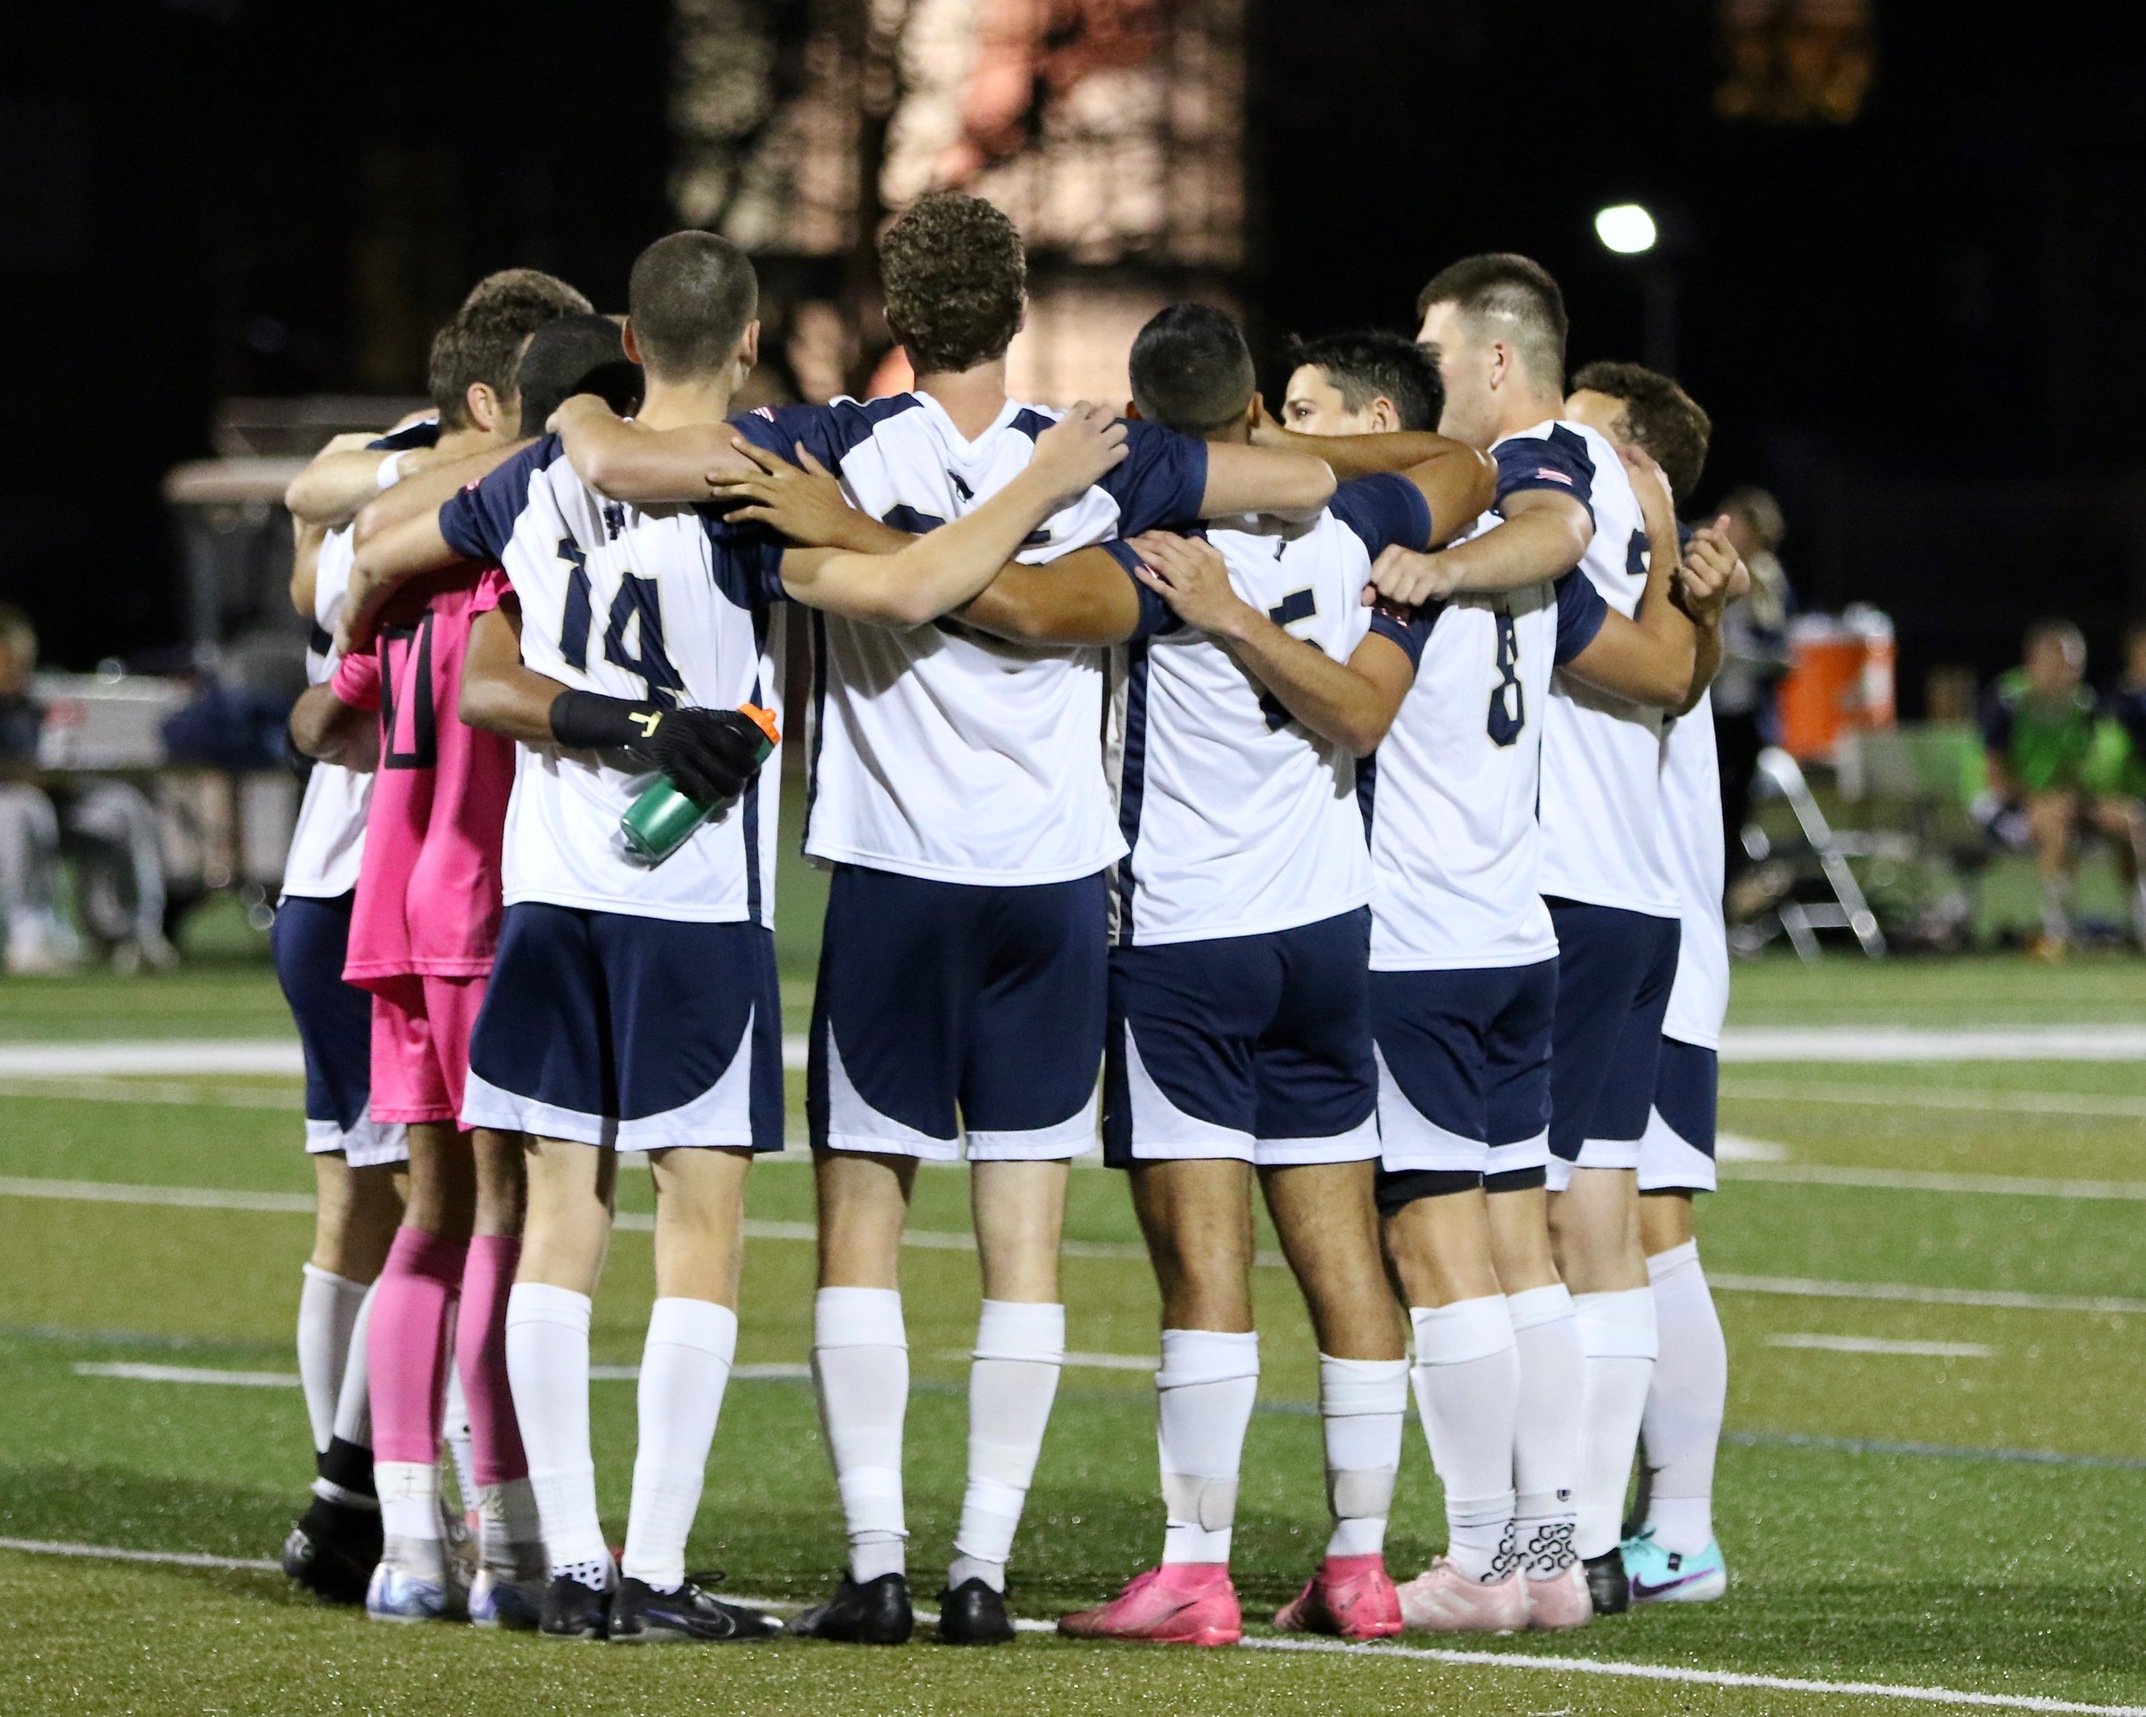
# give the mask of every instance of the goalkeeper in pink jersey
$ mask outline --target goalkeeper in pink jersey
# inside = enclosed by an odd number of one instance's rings
[[[457,713],[470,630],[477,616],[515,601],[499,569],[463,566],[429,575],[399,589],[381,614],[369,649],[344,657],[328,685],[308,694],[292,721],[300,746],[327,756],[377,723],[378,762],[344,978],[372,993],[372,1116],[405,1124],[412,1143],[411,1202],[382,1277],[367,1344],[384,1546],[366,1601],[373,1617],[390,1620],[448,1618],[464,1607],[477,1624],[532,1628],[546,1565],[505,1366],[504,1313],[519,1257],[524,1195],[520,1135],[460,1126],[471,1033],[491,973],[502,908],[501,847],[516,763],[512,742],[465,725]],[[590,372],[625,367],[616,326],[597,316],[568,316],[514,342],[520,411],[499,414],[501,427],[542,420],[567,392],[586,390]],[[442,1397],[451,1353],[468,1404],[482,1561],[465,1599],[441,1530],[437,1475]],[[409,483],[433,504],[521,443],[507,434],[474,429],[441,435],[442,462]],[[469,331],[450,324],[441,341],[451,351]]]

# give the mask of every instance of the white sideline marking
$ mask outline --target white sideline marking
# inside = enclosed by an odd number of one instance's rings
[[[230,1074],[304,1076],[302,1048],[296,1039],[263,1038],[259,1039],[188,1039],[0,1044],[0,1076],[61,1078],[73,1076],[146,1074],[185,1075]]]
[[[1968,1029],[1833,1027],[1807,1028],[1728,1028],[1722,1034],[1719,1055],[1723,1063],[1805,1062],[1865,1062],[1906,1063],[1982,1061],[2146,1061],[2146,1026],[2074,1025]]]
[[[1715,1154],[1717,1162],[1725,1163],[1772,1162],[1786,1161],[1790,1155],[1790,1147],[1782,1143],[1757,1139],[1730,1132],[1717,1132]]]
[[[316,1202],[311,1194],[206,1189],[22,1177],[0,1177],[0,1197],[300,1214],[313,1214]]]
[[[2105,1181],[1966,1174],[1938,1171],[1895,1170],[1810,1164],[1751,1163],[1746,1160],[1723,1177],[1739,1181],[1825,1185],[1911,1191],[2095,1200],[2146,1201],[2146,1181]]]
[[[1749,1688],[1823,1695],[1891,1698],[1903,1701],[2061,1714],[2071,1717],[2146,1717],[2146,1706],[2093,1704],[2032,1695],[2010,1695],[1881,1682],[1836,1682],[1674,1666],[1512,1653],[1382,1645],[1354,1645],[1338,1641],[1295,1638],[1247,1638],[1241,1649],[1350,1655],[1365,1660],[1388,1658],[1461,1666],[1600,1676],[1690,1685]],[[281,1572],[276,1562],[197,1553],[148,1551],[58,1541],[0,1538],[0,1550],[88,1559],[271,1573]],[[793,1604],[724,1593],[726,1599],[772,1610],[794,1610]],[[1023,1633],[1056,1633],[1055,1622],[1018,1618],[1015,1628]],[[921,1607],[917,1618],[929,1624],[937,1617]]]
[[[1066,1351],[1061,1358],[1066,1368],[1152,1373],[1160,1367],[1159,1356],[1077,1351]],[[973,1357],[971,1349],[941,1350],[940,1357],[947,1360],[966,1361]]]
[[[1955,1358],[1989,1358],[1995,1351],[1987,1344],[1852,1336],[1814,1333],[1772,1335],[1765,1344],[1773,1348],[1805,1349],[1860,1354]]]
[[[1863,1300],[2015,1310],[2079,1312],[2098,1315],[2146,1314],[2146,1299],[2111,1296],[2052,1295],[2006,1290],[1930,1287],[1908,1284],[1857,1283],[1814,1279],[1756,1276],[1708,1271],[1709,1284],[1717,1290],[1781,1296]]]
[[[59,1541],[0,1538],[0,1550],[86,1559],[274,1573],[281,1573],[280,1565],[273,1561],[230,1557],[203,1553],[151,1551]]]
[[[201,1384],[264,1388],[298,1388],[302,1380],[297,1374],[178,1366],[126,1362],[76,1362],[71,1369],[76,1376],[178,1384]]]
[[[1896,1087],[1826,1082],[1750,1080],[1736,1079],[1720,1093],[1726,1101],[1838,1104],[1858,1106],[1921,1108],[1938,1110],[2063,1115],[2097,1118],[2146,1119],[2146,1098],[2076,1093],[1932,1087]]]

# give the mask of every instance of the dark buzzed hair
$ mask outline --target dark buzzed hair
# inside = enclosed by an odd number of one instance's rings
[[[1293,335],[1285,344],[1284,357],[1291,370],[1308,365],[1320,369],[1341,394],[1346,411],[1361,412],[1376,398],[1385,397],[1394,405],[1402,431],[1435,431],[1443,410],[1444,390],[1436,361],[1425,348],[1399,334],[1384,330],[1363,330],[1304,340]]]
[[[1200,435],[1222,428],[1242,416],[1257,384],[1252,359],[1241,330],[1231,316],[1209,305],[1182,301],[1165,307],[1143,326],[1132,345],[1128,367],[1134,403],[1143,418],[1185,434]]]
[[[621,416],[637,412],[643,395],[643,372],[626,357],[618,325],[605,316],[590,314],[559,317],[536,330],[530,337],[519,366],[522,436],[542,435],[546,421],[565,399],[580,393],[597,393]]]
[[[1598,361],[1582,368],[1573,378],[1572,390],[1597,392],[1620,400],[1631,439],[1661,465],[1677,502],[1686,502],[1699,481],[1709,449],[1712,424],[1708,415],[1673,379],[1633,362]]]
[[[927,194],[889,226],[878,242],[888,328],[907,352],[916,373],[958,373],[1004,355],[1020,327],[1025,305],[1026,255],[1019,233],[1007,215],[982,199],[950,191]]]
[[[1511,253],[1487,253],[1466,258],[1441,271],[1424,288],[1416,304],[1419,320],[1436,304],[1453,303],[1476,329],[1493,320],[1513,343],[1531,380],[1540,388],[1562,394],[1564,355],[1569,323],[1560,287],[1546,269],[1527,257]]]
[[[630,325],[642,360],[651,374],[664,381],[680,381],[716,372],[731,360],[758,310],[758,279],[750,258],[733,242],[709,232],[690,230],[672,234],[648,246],[634,263],[628,289]]]
[[[435,336],[428,360],[428,391],[440,415],[441,428],[447,432],[468,428],[467,390],[482,383],[503,400],[514,397],[521,347],[538,327],[561,316],[589,313],[589,301],[568,284],[534,270],[517,269],[490,276],[478,283],[457,313]]]

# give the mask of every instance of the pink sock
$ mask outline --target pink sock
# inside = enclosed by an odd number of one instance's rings
[[[526,1478],[527,1466],[513,1403],[506,1358],[506,1313],[522,1246],[518,1238],[477,1235],[470,1243],[462,1280],[454,1353],[469,1413],[475,1478],[478,1485],[496,1485]]]
[[[376,1289],[366,1346],[376,1461],[429,1464],[437,1461],[451,1320],[469,1243],[400,1227]]]

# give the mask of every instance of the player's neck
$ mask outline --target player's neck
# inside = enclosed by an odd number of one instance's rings
[[[1007,403],[1005,357],[1001,356],[960,372],[929,372],[916,376],[915,391],[935,399],[965,438],[974,440],[995,422]]]
[[[1493,442],[1547,421],[1560,418],[1564,412],[1562,395],[1529,390],[1525,392],[1516,391],[1508,397],[1501,392],[1491,438]]]
[[[488,430],[472,425],[464,428],[442,432],[437,439],[435,451],[441,460],[458,459],[487,449],[497,444],[497,440]]]
[[[655,431],[695,425],[723,423],[730,415],[734,388],[728,369],[721,375],[688,382],[665,382],[649,377],[643,402],[635,421]]]

